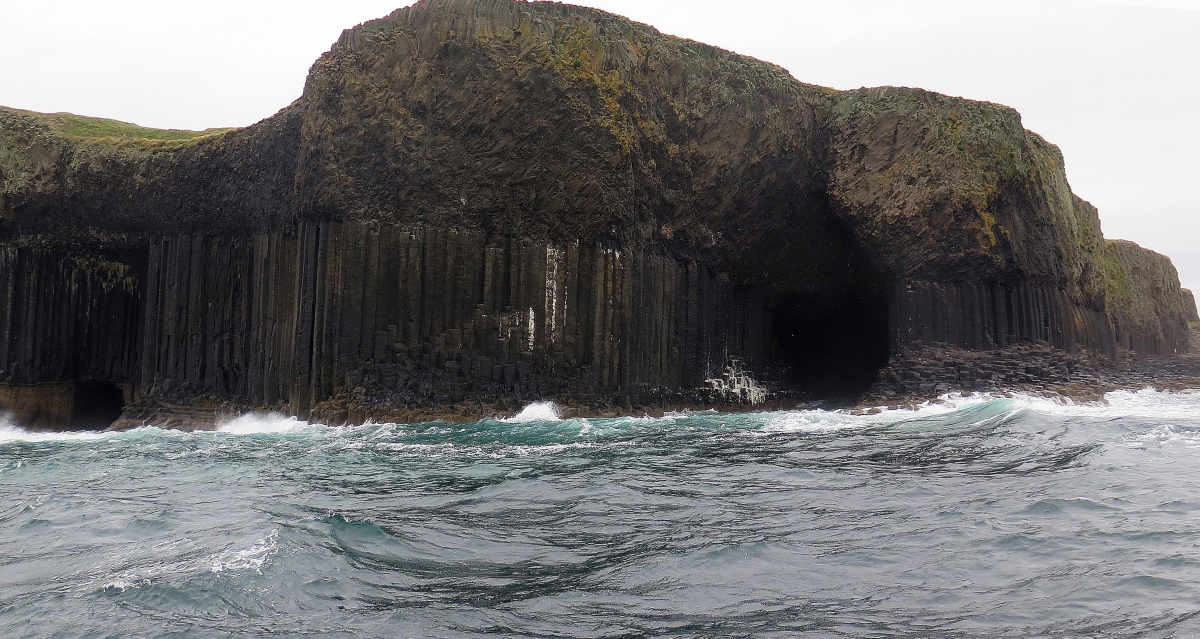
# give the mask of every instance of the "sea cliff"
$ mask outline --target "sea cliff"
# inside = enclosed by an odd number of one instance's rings
[[[101,120],[0,109],[0,373],[22,421],[48,427],[91,424],[111,413],[119,389],[119,427],[145,423],[205,426],[240,410],[274,410],[326,422],[471,418],[550,398],[575,412],[601,414],[702,406],[747,407],[862,394],[897,353],[931,342],[977,351],[1040,342],[1063,351],[1169,353],[1187,349],[1186,301],[1169,260],[1128,243],[1105,241],[1095,208],[1071,194],[1058,149],[1025,128],[1014,109],[912,89],[881,88],[842,92],[799,82],[777,66],[686,40],[590,8],[507,0],[427,0],[349,30],[313,66],[300,99],[248,129],[164,133]],[[79,411],[38,407],[37,395],[74,398]]]

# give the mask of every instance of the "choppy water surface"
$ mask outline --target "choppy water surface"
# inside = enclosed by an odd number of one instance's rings
[[[543,406],[510,421],[332,428],[267,417],[244,417],[217,433],[185,433],[148,428],[117,434],[42,435],[0,429],[0,637],[467,636],[616,637],[663,636],[963,637],[1093,636],[1114,637],[1200,636],[1200,394],[1110,394],[1108,407],[1059,406],[1042,400],[970,398],[922,409],[861,416],[815,411],[731,415],[706,412],[655,419],[556,420]]]

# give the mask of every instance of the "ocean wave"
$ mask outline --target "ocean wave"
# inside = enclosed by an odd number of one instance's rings
[[[1143,448],[1150,445],[1180,445],[1190,448],[1200,448],[1200,429],[1170,425],[1155,427],[1146,432],[1134,432],[1127,435],[1121,439],[1130,448]]]
[[[1006,410],[1010,407],[1005,397],[982,394],[948,394],[913,407],[882,409],[865,413],[840,410],[794,410],[752,414],[763,421],[761,431],[769,433],[817,433],[864,428],[937,418],[990,405]]]
[[[274,529],[266,536],[259,539],[249,548],[230,552],[210,558],[211,565],[210,572],[217,574],[228,571],[247,571],[251,570],[260,573],[262,568],[269,558],[278,551],[279,529]]]
[[[524,408],[517,414],[511,417],[505,418],[500,420],[501,422],[516,424],[538,422],[555,422],[562,421],[561,410],[552,402],[544,401],[530,404]]]
[[[1200,425],[1200,391],[1162,391],[1148,387],[1140,390],[1119,390],[1106,393],[1102,401],[1079,403],[1065,397],[1049,397],[1020,393],[997,394],[989,393],[948,393],[913,407],[884,409],[872,414],[851,414],[844,411],[782,411],[772,424],[786,426],[794,422],[798,430],[830,428],[834,429],[852,426],[899,422],[941,417],[990,405],[1015,411],[1028,410],[1045,416],[1105,419],[1140,418],[1155,420],[1182,420]]]
[[[0,444],[20,442],[38,443],[49,442],[74,442],[95,441],[111,438],[120,433],[101,431],[68,431],[64,432],[52,431],[30,431],[7,422],[8,423],[0,423]]]
[[[111,594],[122,593],[131,589],[137,588],[151,582],[148,580],[137,580],[117,579],[103,584],[100,589],[102,593]]]
[[[1048,415],[1071,417],[1172,419],[1185,420],[1200,424],[1200,391],[1161,391],[1149,387],[1139,390],[1122,390],[1105,393],[1103,402],[1089,403],[1076,403],[1069,400],[1055,400],[1037,396],[1017,395],[1015,399],[1036,412]]]
[[[698,411],[639,417],[324,427],[279,416],[252,415],[222,432],[178,432],[147,428],[125,433],[37,434],[78,444],[0,446],[0,485],[13,496],[0,519],[12,534],[0,537],[0,551],[15,577],[0,585],[11,622],[0,635],[31,636],[26,627],[83,635],[99,617],[111,635],[150,636],[166,621],[204,637],[237,634],[251,624],[262,634],[289,636],[315,632],[365,637],[409,614],[413,634],[572,634],[566,625],[547,631],[547,618],[649,635],[696,627],[714,634],[765,634],[761,606],[806,623],[777,634],[804,634],[816,614],[857,637],[878,627],[854,626],[865,618],[898,618],[896,636],[925,636],[937,624],[981,617],[993,636],[1061,635],[1090,623],[1119,624],[1153,618],[1165,609],[1190,610],[1200,588],[1189,549],[1197,544],[1195,486],[1194,418],[1119,418],[1112,415],[1177,415],[1198,398],[1193,394],[1142,391],[1110,394],[1108,403],[1081,405],[1028,396],[948,395],[920,406],[874,412],[807,410],[737,413]],[[1162,631],[1188,637],[1192,627],[1177,624]]]
[[[367,423],[360,426],[329,427],[277,413],[246,413],[220,425],[216,442],[230,435],[299,435],[301,440],[315,436],[326,446],[344,449],[376,446],[381,450],[431,455],[462,453],[461,449],[485,447],[488,455],[564,450],[562,446],[576,443],[599,442],[608,444],[628,438],[681,428],[719,429],[757,435],[832,433],[893,426],[951,423],[966,425],[1008,419],[1023,411],[1058,419],[1111,420],[1134,417],[1151,429],[1137,429],[1136,436],[1148,441],[1168,441],[1200,446],[1200,391],[1171,392],[1151,389],[1109,392],[1101,403],[1075,403],[1068,399],[1019,394],[999,395],[984,393],[948,394],[916,406],[868,411],[802,409],[749,413],[721,413],[714,411],[688,411],[668,413],[661,417],[577,418],[564,419],[559,408],[551,402],[533,402],[511,417],[454,425],[437,422],[418,424]],[[212,441],[213,432],[186,433],[149,426],[122,432],[63,432],[29,431],[0,418],[0,444],[55,442],[87,444],[106,440],[183,439],[199,442]],[[496,447],[519,447],[502,453]]]
[[[241,435],[262,434],[277,434],[297,431],[309,427],[310,423],[278,413],[246,413],[221,424],[217,430],[218,432]]]

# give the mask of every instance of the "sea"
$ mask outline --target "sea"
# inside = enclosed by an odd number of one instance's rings
[[[560,419],[553,404],[533,404],[513,417],[459,425],[436,423],[328,427],[274,415],[244,415],[214,432],[183,432],[147,427],[125,432],[33,433],[8,425],[0,428],[0,638],[437,637],[1200,637],[1200,393],[1146,391],[1109,393],[1104,403],[1077,405],[1032,397],[948,396],[920,407],[862,415],[825,410],[746,413],[688,412],[658,418]]]

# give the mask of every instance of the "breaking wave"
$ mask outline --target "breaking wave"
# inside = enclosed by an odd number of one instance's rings
[[[551,403],[532,404],[510,418],[463,424],[374,424],[333,428],[268,414],[241,416],[214,432],[185,433],[148,427],[121,433],[35,433],[0,425],[0,630],[2,636],[224,637],[249,632],[282,636],[792,636],[860,637],[1190,636],[1200,632],[1200,560],[1189,550],[1200,544],[1200,393],[1110,392],[1104,404],[1082,405],[1024,396],[952,395],[915,408],[863,413],[803,410],[733,414],[708,411],[613,419],[565,419]]]

